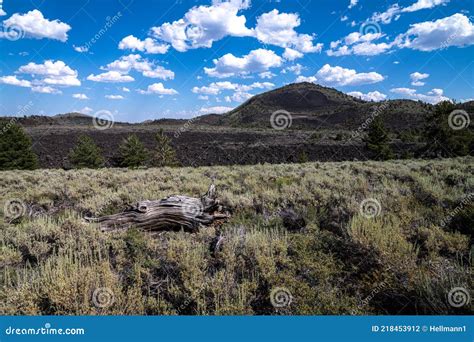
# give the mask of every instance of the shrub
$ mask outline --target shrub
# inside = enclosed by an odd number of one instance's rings
[[[167,166],[173,166],[177,163],[175,151],[170,144],[171,139],[165,135],[161,128],[155,136],[156,146],[152,153],[152,157],[151,162],[152,166],[160,167]]]
[[[5,315],[227,315],[238,314],[242,315],[393,314],[472,314],[472,304],[457,308],[448,305],[447,295],[454,286],[468,288],[472,282],[471,229],[473,217],[471,170],[474,158],[466,157],[451,160],[417,161],[319,163],[170,169],[126,170],[107,169],[64,172],[60,170],[4,171],[1,178],[0,207],[11,197],[23,198],[34,213],[14,222],[0,220],[0,295]],[[194,232],[147,232],[138,228],[106,234],[99,231],[97,224],[83,224],[84,213],[118,213],[125,204],[147,199],[158,199],[171,194],[201,194],[209,187],[209,175],[214,175],[219,199],[233,212],[228,221]],[[304,218],[307,226],[302,230],[287,231],[283,211],[289,208]],[[362,198],[376,197],[381,209],[375,217],[368,217],[372,211],[361,208]],[[277,288],[290,295],[288,305],[281,307],[271,306]],[[97,305],[94,293],[105,294],[106,305]],[[218,247],[214,242],[216,237],[222,239]]]
[[[450,114],[457,108],[456,104],[449,101],[443,101],[435,106],[435,108],[431,115],[427,116],[427,125],[425,131],[424,139],[426,144],[425,151],[428,155],[433,156],[449,157],[458,156],[464,156],[470,154],[470,149],[473,144],[473,134],[469,127],[462,129],[456,130],[450,127],[449,123],[450,119]]]
[[[306,152],[305,151],[301,151],[298,155],[298,163],[305,163],[309,161],[309,158]]]
[[[389,145],[389,137],[385,128],[382,120],[380,117],[376,117],[369,126],[367,136],[364,140],[366,146],[370,151],[374,153],[374,159],[379,160],[385,160],[393,158],[393,154]]]
[[[146,165],[147,160],[149,155],[148,151],[143,144],[136,135],[132,134],[123,140],[119,148],[120,158],[120,166],[134,168]]]
[[[400,140],[405,143],[413,143],[418,142],[419,136],[420,134],[415,130],[408,130],[401,132],[399,135]]]
[[[104,160],[101,154],[101,151],[90,137],[86,136],[81,136],[78,141],[77,145],[72,149],[68,157],[72,165],[76,168],[99,168],[103,166]]]
[[[0,170],[19,169],[36,169],[38,164],[36,155],[32,149],[32,145],[30,137],[26,134],[22,127],[13,123],[2,123],[0,126]]]

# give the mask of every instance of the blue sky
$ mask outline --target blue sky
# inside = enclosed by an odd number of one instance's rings
[[[186,118],[212,112],[223,112],[237,106],[254,94],[298,81],[307,81],[325,85],[364,99],[381,100],[395,98],[409,98],[434,103],[444,99],[468,100],[474,98],[474,13],[472,0],[402,0],[398,1],[344,0],[335,1],[325,0],[266,1],[260,0],[198,1],[92,0],[0,0],[2,4],[0,40],[0,115],[56,114],[77,111],[93,115],[102,110],[110,111],[116,120],[135,122],[165,117]]]

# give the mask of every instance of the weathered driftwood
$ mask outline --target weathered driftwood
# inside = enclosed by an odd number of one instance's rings
[[[183,229],[186,231],[193,232],[197,231],[200,225],[208,226],[217,220],[224,220],[228,218],[228,214],[223,212],[223,209],[216,198],[215,190],[215,186],[211,185],[207,193],[200,198],[196,198],[179,195],[175,195],[159,200],[147,200],[139,202],[123,212],[116,214],[95,218],[85,218],[89,222],[94,222],[99,223],[101,231],[108,231],[120,229],[127,229],[133,227],[149,231],[178,230]]]

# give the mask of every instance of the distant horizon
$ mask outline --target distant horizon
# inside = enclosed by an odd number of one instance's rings
[[[293,83],[305,81],[329,87],[358,98],[377,101],[407,99],[434,104],[449,98],[463,103],[472,100],[474,65],[471,57],[474,53],[474,19],[471,0],[402,0],[390,3],[382,2],[373,3],[366,0],[286,2],[255,0],[235,0],[163,1],[151,3],[142,0],[89,2],[85,0],[66,2],[52,0],[38,4],[25,0],[1,0],[0,5],[0,47],[3,57],[0,73],[0,116],[47,115],[76,112],[93,116],[99,112],[110,112],[117,122],[138,123],[150,120],[171,119],[187,119],[208,114],[222,114],[236,108],[254,95]]]
[[[226,112],[218,113],[198,113],[194,116],[188,117],[163,117],[151,118],[141,121],[114,121],[117,123],[135,124],[139,124],[144,123],[149,121],[170,120],[188,120],[208,115],[224,115],[240,106],[244,103],[242,103]],[[86,116],[94,119],[94,113],[83,113],[79,111],[51,114],[33,114],[35,113],[27,114],[22,114],[20,109],[20,115],[16,117],[27,117],[31,116],[50,117],[57,117],[63,115],[74,114],[78,114]],[[386,101],[407,100],[416,101],[420,101],[422,100],[417,100],[402,98],[394,98],[377,101],[369,100],[364,100],[356,96],[344,93],[357,99],[368,102],[378,103]],[[275,89],[270,90],[270,91],[278,89],[294,84],[299,84],[297,83],[291,83]],[[461,104],[469,102],[474,101],[473,99],[469,99],[463,102],[459,101],[458,103],[462,103]],[[1,114],[0,117],[15,117],[11,115],[5,114]],[[320,86],[325,86],[315,83],[313,84]],[[338,91],[340,91],[335,88],[329,87]],[[298,82],[301,83],[309,83],[307,82]],[[254,96],[261,95],[259,94],[255,94]],[[448,99],[453,101],[456,99]],[[112,113],[109,112],[112,117]],[[428,104],[430,103],[424,102]]]

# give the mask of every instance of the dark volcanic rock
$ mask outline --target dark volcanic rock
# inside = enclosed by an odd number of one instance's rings
[[[292,231],[298,231],[304,229],[306,226],[306,222],[304,218],[299,214],[298,214],[291,208],[287,208],[280,211],[280,217],[282,218],[283,224],[283,225],[287,230]]]

